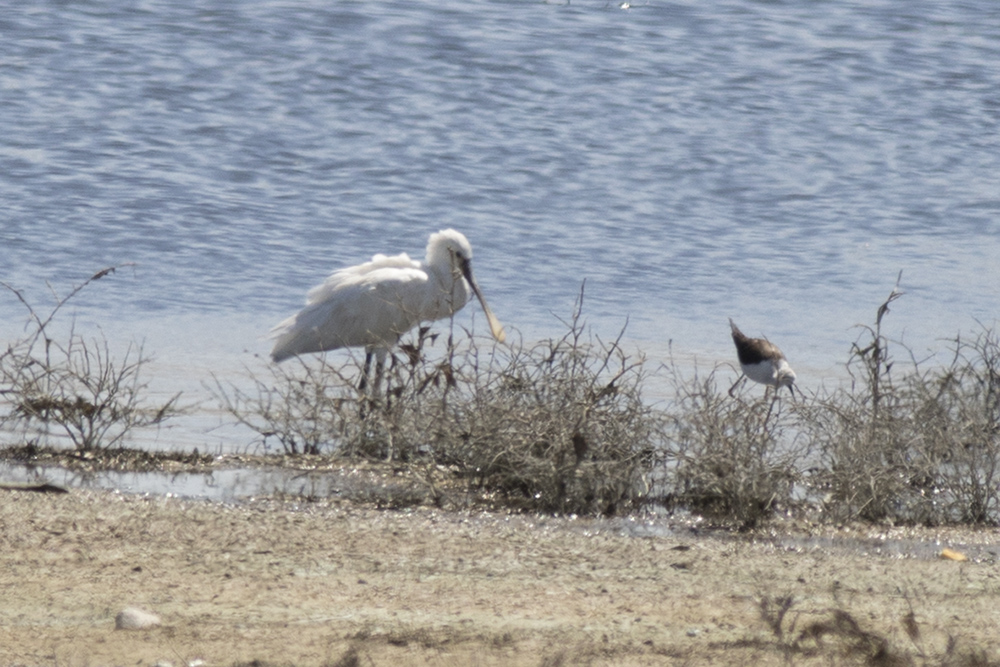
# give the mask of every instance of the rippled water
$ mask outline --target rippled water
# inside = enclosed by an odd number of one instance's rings
[[[530,339],[559,333],[585,278],[588,321],[600,335],[615,335],[628,318],[628,339],[658,363],[669,351],[707,367],[732,356],[726,317],[781,344],[807,388],[836,377],[860,322],[869,322],[902,269],[905,294],[887,320],[889,331],[922,351],[997,316],[1000,268],[1000,8],[991,0],[960,2],[644,2],[627,8],[603,2],[288,2],[21,3],[0,15],[0,277],[40,307],[51,303],[46,281],[61,294],[105,265],[135,264],[80,294],[70,310],[81,330],[100,328],[112,342],[144,341],[158,386],[207,405],[203,381],[237,374],[269,350],[261,335],[300,305],[306,290],[333,269],[382,251],[421,254],[428,233],[450,225],[464,231],[473,243],[478,279],[500,318]],[[225,439],[201,419],[158,433],[156,442],[214,446]],[[12,294],[0,295],[0,333],[17,336],[26,312]],[[459,319],[485,332],[483,316],[470,307]]]

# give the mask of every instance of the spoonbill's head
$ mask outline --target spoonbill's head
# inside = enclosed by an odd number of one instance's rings
[[[426,261],[429,266],[439,268],[448,267],[448,271],[453,275],[457,273],[465,279],[481,304],[490,326],[493,337],[502,344],[505,340],[505,333],[502,326],[489,307],[474,277],[471,265],[472,249],[470,244],[464,235],[454,229],[447,229],[435,233],[430,236],[427,248],[427,256]]]
[[[450,266],[454,268],[461,268],[461,262],[470,262],[473,256],[471,245],[463,234],[453,229],[446,229],[430,235],[426,251],[426,261],[428,265],[437,267]]]

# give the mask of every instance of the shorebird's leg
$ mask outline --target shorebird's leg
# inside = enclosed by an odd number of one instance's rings
[[[762,422],[762,427],[766,429],[767,424],[774,409],[775,404],[777,403],[780,397],[780,387],[775,387],[773,396],[771,398],[768,410]],[[765,390],[765,400],[770,392],[771,387],[767,386]]]
[[[737,387],[744,379],[746,377],[745,374],[741,374],[734,384],[731,387],[728,392],[729,397],[733,397],[733,392]]]

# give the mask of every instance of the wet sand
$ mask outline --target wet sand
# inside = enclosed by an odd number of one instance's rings
[[[0,502],[0,665],[152,665],[156,663],[230,665],[256,661],[277,665],[574,665],[868,664],[936,664],[949,652],[956,665],[970,655],[1000,660],[1000,574],[996,561],[997,530],[836,528],[775,524],[753,536],[693,530],[663,518],[653,522],[560,518],[430,509],[380,510],[344,501],[258,500],[232,505],[76,489],[65,495],[3,489]],[[114,615],[132,605],[160,615],[163,625],[148,630],[115,630]],[[947,545],[971,557],[965,562],[942,559],[938,553]],[[782,598],[791,598],[790,607],[777,623]]]

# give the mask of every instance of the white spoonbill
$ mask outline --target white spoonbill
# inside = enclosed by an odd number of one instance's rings
[[[796,376],[784,355],[778,347],[766,339],[760,338],[750,338],[743,334],[730,317],[731,332],[743,374],[755,382],[778,388],[788,387],[794,398],[794,390],[793,386]],[[730,396],[742,377],[734,384],[729,391]]]
[[[424,262],[414,261],[405,253],[394,256],[376,254],[369,262],[338,270],[308,292],[305,308],[273,328],[270,336],[276,340],[271,356],[277,363],[292,356],[347,347],[365,347],[366,355],[362,388],[366,381],[373,354],[377,358],[376,381],[389,351],[407,331],[420,323],[449,317],[463,307],[473,292],[481,304],[495,339],[501,343],[506,339],[503,327],[491,311],[474,278],[471,266],[472,248],[464,235],[450,228],[430,235]]]

